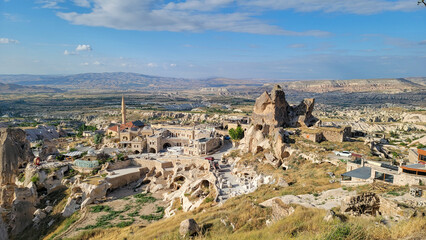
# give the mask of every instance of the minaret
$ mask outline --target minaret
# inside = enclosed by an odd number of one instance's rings
[[[121,108],[122,107],[121,111],[122,117],[122,124],[125,124],[126,122],[126,108],[124,98],[124,94],[122,97],[122,104]]]

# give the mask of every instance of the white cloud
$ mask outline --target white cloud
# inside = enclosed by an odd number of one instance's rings
[[[93,64],[94,65],[101,65],[103,64],[98,61],[94,61]]]
[[[165,7],[165,9],[190,10],[207,11],[211,11],[219,8],[223,8],[232,3],[236,1],[232,0],[189,0],[187,1],[175,3],[173,2],[168,3]]]
[[[153,68],[159,66],[155,63],[148,63],[147,66]]]
[[[18,44],[19,42],[18,40],[6,38],[0,38],[0,44]]]
[[[63,0],[39,0],[35,2],[37,2],[37,3],[42,5],[41,8],[57,9],[61,9],[63,7],[61,7],[57,4],[62,3],[65,1]]]
[[[291,48],[304,48],[307,46],[304,44],[292,44],[288,46]]]
[[[328,13],[332,12],[336,12],[356,14],[371,14],[389,11],[412,11],[420,8],[410,0],[365,0],[347,1],[325,0],[287,0],[283,1],[277,0],[239,0],[240,4],[247,6],[275,10],[294,10],[298,12],[310,12],[319,11]]]
[[[206,8],[196,0],[189,0],[185,2],[165,5],[161,2],[153,0],[140,1],[136,0],[121,0],[99,1],[94,2],[91,12],[87,13],[67,12],[57,12],[58,16],[74,24],[81,25],[106,27],[125,30],[156,31],[167,31],[178,32],[185,31],[198,32],[207,30],[250,33],[255,34],[283,35],[296,36],[328,36],[330,33],[318,30],[311,30],[299,32],[286,30],[278,26],[268,24],[254,17],[253,13],[241,11],[236,11],[228,13],[222,13],[215,11],[210,11],[223,6],[227,6],[231,2],[226,0],[206,0],[201,3],[209,3],[211,7]]]
[[[81,44],[83,45],[79,45],[76,47],[76,51],[91,51],[92,49],[90,45],[89,45]]]
[[[176,67],[178,65],[174,63],[173,63],[169,65],[171,66],[169,67]]]
[[[4,12],[5,13],[2,13],[3,18],[7,21],[12,22],[29,22],[28,20],[24,19],[21,15],[8,13]]]
[[[81,65],[86,66],[90,65],[89,64],[88,62],[83,62],[85,63],[81,63]]]
[[[89,8],[91,5],[89,1],[90,0],[73,0],[74,4],[80,7],[82,7]]]
[[[64,55],[75,55],[78,53],[70,51],[66,50],[64,51]]]

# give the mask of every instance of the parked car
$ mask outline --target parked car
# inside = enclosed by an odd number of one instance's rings
[[[336,156],[351,157],[352,153],[348,151],[340,151],[342,152],[338,151],[334,151],[334,152]]]
[[[223,138],[226,140],[230,140],[231,139],[230,136],[227,135]]]

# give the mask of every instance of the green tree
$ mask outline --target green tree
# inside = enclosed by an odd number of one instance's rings
[[[97,133],[94,137],[94,143],[96,144],[100,144],[101,143],[103,138],[103,134]]]
[[[244,131],[241,126],[239,126],[235,129],[231,128],[229,131],[229,136],[230,134],[231,139],[235,140],[239,140],[243,138],[244,136]]]

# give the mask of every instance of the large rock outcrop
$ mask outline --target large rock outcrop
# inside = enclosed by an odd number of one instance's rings
[[[18,176],[19,168],[23,167],[34,158],[30,147],[30,143],[27,141],[25,131],[18,129],[2,128],[0,131],[0,213],[4,209],[8,214],[2,214],[3,220],[11,230],[13,234],[17,234],[30,224],[32,219],[34,199],[35,191],[26,187],[22,188],[18,188],[15,184],[16,177]]]
[[[342,201],[341,210],[344,213],[348,213],[355,216],[364,215],[370,215],[374,216],[378,215],[385,216],[400,217],[401,213],[401,209],[400,209],[397,204],[378,195],[374,193],[369,192],[354,196],[348,197]]]
[[[265,91],[256,101],[252,116],[252,124],[245,134],[245,136],[241,141],[239,149],[245,152],[250,152],[254,154],[269,149],[275,159],[266,159],[270,162],[277,166],[281,165],[283,159],[289,156],[291,152],[287,144],[288,132],[283,128],[290,127],[312,126],[319,120],[312,115],[315,99],[306,99],[296,106],[290,106],[285,98],[285,93],[279,85],[275,85],[271,93]]]
[[[258,99],[257,97],[252,116],[252,125],[266,125],[270,126],[270,129],[284,127],[289,127],[312,126],[318,121],[312,114],[314,107],[315,99],[304,99],[298,106],[290,106],[286,100],[284,91],[282,89],[279,85],[275,85],[270,94],[265,91]]]

